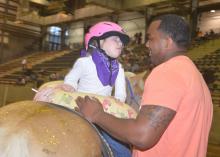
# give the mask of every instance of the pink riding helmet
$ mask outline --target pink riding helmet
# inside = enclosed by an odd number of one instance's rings
[[[90,28],[88,33],[85,36],[85,46],[86,50],[87,50],[89,46],[89,42],[93,39],[102,39],[106,38],[110,36],[119,36],[124,45],[126,45],[129,41],[129,36],[125,34],[125,33],[122,28],[117,24],[112,22],[104,21],[105,22],[100,22],[96,24]]]

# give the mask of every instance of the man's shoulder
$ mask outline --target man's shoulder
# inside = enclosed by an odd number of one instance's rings
[[[186,56],[177,56],[175,57],[174,57],[163,63],[154,68],[155,71],[158,70],[169,72],[169,71],[173,72],[174,71],[178,71],[176,72],[181,71],[179,72],[185,71],[183,70],[187,68],[185,67],[192,67],[193,65],[193,63],[191,59]]]

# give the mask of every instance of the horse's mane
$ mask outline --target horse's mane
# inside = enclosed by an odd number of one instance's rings
[[[17,131],[12,134],[13,133],[10,133],[4,129],[0,128],[0,140],[1,138],[0,145],[0,157],[30,157],[29,150],[29,145],[30,147],[29,141],[27,136],[28,135],[21,131]]]

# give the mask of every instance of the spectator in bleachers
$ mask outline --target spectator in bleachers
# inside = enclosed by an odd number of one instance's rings
[[[56,72],[55,75],[56,73],[56,79],[59,80],[63,80],[64,78],[60,73]]]
[[[134,43],[137,44],[138,42],[138,33],[135,33],[134,36]]]
[[[18,78],[16,82],[17,85],[25,85],[27,82],[25,77],[22,76]]]
[[[27,69],[27,59],[25,58],[21,61],[22,67],[22,69],[23,71]]]
[[[27,76],[31,76],[32,73],[33,75],[32,67],[33,66],[29,63],[26,64],[26,69],[24,69],[24,74]]]
[[[130,71],[131,67],[131,63],[129,61],[129,57],[127,56],[128,57],[125,56],[123,60],[119,60],[122,61],[123,66],[125,70],[126,71]]]
[[[27,82],[34,81],[36,81],[37,77],[37,75],[33,70],[32,65],[29,63],[27,63],[27,67],[24,71],[24,74]]]
[[[136,72],[142,72],[148,69],[149,62],[148,64],[149,58],[149,53],[145,46],[143,45],[137,45],[137,46],[133,48],[129,48],[129,47],[124,50],[123,54],[119,59],[121,63],[122,63],[125,70],[125,71]]]
[[[209,33],[207,32],[206,31],[203,37],[204,40],[208,40],[209,38]]]
[[[215,76],[215,71],[209,68],[205,69],[204,69],[203,73],[202,73],[205,80],[208,85],[208,86],[212,84],[213,83],[214,83],[216,77]]]
[[[142,42],[142,32],[141,32],[139,33],[138,34],[138,40],[137,38],[138,42],[136,43],[141,44]]]
[[[214,35],[215,37],[215,33],[213,29],[210,29],[209,36],[213,37]]]
[[[57,80],[57,76],[56,73],[51,73],[49,76],[49,80],[52,81],[53,81]]]
[[[36,87],[39,88],[44,82],[43,76],[44,75],[40,74],[37,76],[36,83]]]
[[[135,72],[134,73],[138,71],[140,68],[139,64],[135,62],[132,64],[131,70],[130,68],[131,72]]]
[[[39,74],[44,75],[48,75],[48,71],[43,68],[42,67],[39,71]]]
[[[203,32],[199,30],[197,33],[197,38],[202,38],[203,36]]]
[[[49,79],[50,81],[61,80],[63,79],[63,75],[62,77],[58,72],[53,72],[55,73],[51,73],[49,76]]]

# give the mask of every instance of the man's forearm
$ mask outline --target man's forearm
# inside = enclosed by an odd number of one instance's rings
[[[136,143],[137,139],[141,139],[135,135],[138,135],[138,128],[137,130],[135,129],[136,125],[135,121],[137,120],[133,119],[123,119],[117,118],[107,113],[102,113],[102,115],[96,119],[95,123],[98,125],[107,132],[116,138],[124,142],[129,144],[136,145]]]

